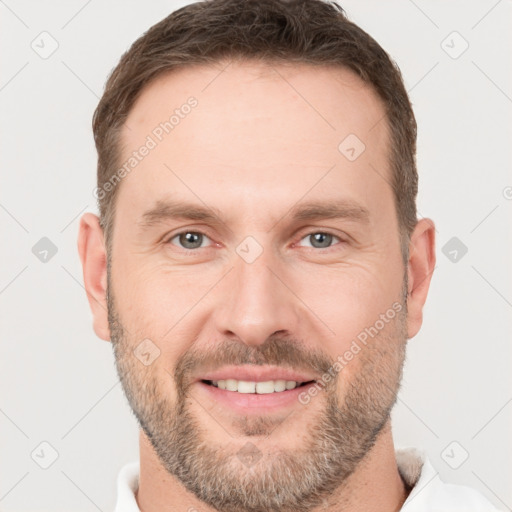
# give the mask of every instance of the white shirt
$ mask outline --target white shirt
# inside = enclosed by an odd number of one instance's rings
[[[398,468],[402,477],[408,484],[413,487],[407,499],[401,508],[401,512],[500,512],[478,491],[466,486],[444,483],[427,458],[425,452],[412,448],[400,448],[395,451]],[[139,462],[132,462],[122,467],[117,480],[117,502],[114,512],[141,512],[135,499],[135,493],[138,487],[139,473],[140,467]]]

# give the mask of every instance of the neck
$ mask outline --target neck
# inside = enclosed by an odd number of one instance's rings
[[[369,510],[378,510],[382,512],[396,512],[400,510],[409,492],[401,479],[396,462],[390,424],[388,419],[375,444],[343,486],[326,499],[323,505],[310,512],[361,512]],[[176,478],[165,470],[144,433],[140,429],[140,466],[139,487],[135,497],[141,512],[173,512],[196,509],[206,512],[217,512],[213,509],[208,507],[187,490]]]

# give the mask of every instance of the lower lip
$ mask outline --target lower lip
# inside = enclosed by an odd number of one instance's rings
[[[224,390],[200,381],[197,384],[202,393],[206,394],[208,398],[228,407],[240,413],[247,414],[255,414],[270,413],[283,410],[294,405],[300,404],[299,395],[304,392],[308,392],[309,388],[315,384],[314,382],[289,390],[264,394],[250,393],[239,393],[235,391]]]

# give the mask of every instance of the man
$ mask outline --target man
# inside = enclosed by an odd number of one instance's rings
[[[441,483],[427,459],[412,449],[395,451],[389,418],[400,384],[407,340],[417,334],[435,262],[433,222],[416,217],[417,174],[415,164],[416,122],[398,69],[374,40],[346,18],[341,8],[318,0],[215,0],[187,5],[154,26],[130,48],[112,74],[93,119],[98,155],[98,189],[100,217],[88,213],[81,219],[79,249],[97,336],[112,341],[120,381],[140,426],[140,462],[125,466],[119,475],[117,512],[212,511],[342,511],[496,510],[473,489]]]

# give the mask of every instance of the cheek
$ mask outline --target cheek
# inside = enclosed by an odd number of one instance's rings
[[[381,315],[392,310],[394,303],[400,299],[400,292],[402,285],[402,279],[389,272],[384,272],[373,266],[351,265],[345,268],[329,269],[320,269],[315,272],[303,273],[297,288],[297,294],[308,307],[310,317],[315,317],[314,321],[325,334],[324,341],[330,354],[335,357],[348,349],[351,343],[362,332],[376,323]]]
[[[145,337],[152,339],[157,343],[168,345],[171,339],[175,342],[178,332],[182,331],[187,325],[187,319],[193,318],[196,311],[200,310],[199,306],[203,298],[219,278],[214,269],[208,271],[205,266],[201,269],[192,266],[182,269],[171,268],[160,261],[153,263],[135,258],[131,263],[124,266],[119,265],[114,274],[113,286],[117,306],[124,325],[138,338]]]

